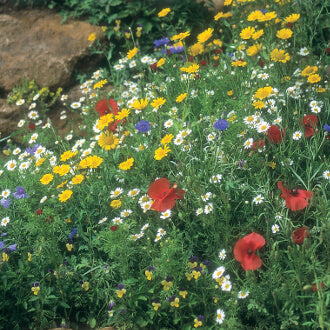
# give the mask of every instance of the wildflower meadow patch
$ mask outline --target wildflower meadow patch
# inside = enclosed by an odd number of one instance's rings
[[[324,11],[325,1],[312,2],[309,17],[303,14],[305,4],[283,0],[256,1],[226,0],[223,11],[216,13],[213,21],[196,35],[185,29],[172,27],[154,42],[154,50],[144,54],[134,39],[129,40],[127,51],[107,67],[99,69],[81,83],[81,98],[67,105],[65,93],[57,95],[63,109],[62,118],[73,131],[61,138],[47,116],[47,105],[34,88],[33,95],[16,97],[15,102],[23,111],[18,123],[23,141],[19,146],[6,137],[2,137],[4,155],[0,161],[0,327],[7,329],[44,329],[55,326],[75,328],[113,326],[119,329],[299,329],[325,329],[330,327],[329,318],[329,182],[330,176],[329,153],[329,106],[326,64],[328,49],[325,43],[320,54],[314,51],[313,25]],[[80,113],[81,118],[79,135],[67,117],[68,112]],[[154,16],[168,23],[171,8],[164,8]]]

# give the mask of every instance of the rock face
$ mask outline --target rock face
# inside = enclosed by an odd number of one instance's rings
[[[61,24],[62,17],[49,10],[26,10],[14,11],[0,15],[0,91],[10,91],[14,86],[19,84],[23,78],[35,81],[38,86],[52,88],[69,86],[72,82],[72,74],[76,67],[83,64],[84,68],[88,70],[94,59],[90,54],[89,49],[92,42],[88,40],[89,35],[95,34],[96,39],[102,39],[103,33],[100,27],[93,26],[87,22],[83,22],[70,19]]]

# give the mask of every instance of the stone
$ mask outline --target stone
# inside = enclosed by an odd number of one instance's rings
[[[17,125],[20,118],[20,111],[19,107],[15,104],[7,104],[7,100],[5,99],[0,99],[0,140],[5,138],[9,136],[10,134],[18,130],[18,129]]]
[[[224,0],[197,0],[197,2],[204,2],[207,7],[208,5],[209,10],[216,11],[222,10],[224,5]]]
[[[14,86],[19,85],[23,78],[36,81],[37,86],[53,88],[70,86],[73,81],[73,73],[77,67],[83,67],[87,71],[93,68],[97,65],[98,56],[91,54],[89,49],[92,43],[88,38],[94,32],[96,40],[104,40],[102,29],[89,23],[71,19],[66,20],[63,24],[61,16],[48,9],[32,9],[28,10],[11,11],[6,14],[0,14],[0,91],[2,95],[6,91],[10,91]]]

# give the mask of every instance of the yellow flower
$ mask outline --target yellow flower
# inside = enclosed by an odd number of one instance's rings
[[[133,108],[137,110],[138,110],[142,111],[141,110],[145,109],[149,102],[149,101],[146,97],[146,99],[135,100],[132,105]]]
[[[259,39],[264,33],[264,30],[262,29],[260,30],[259,30],[253,33],[252,35],[252,39],[255,40]]]
[[[249,21],[255,21],[261,19],[262,19],[263,15],[263,14],[260,10],[256,10],[252,12],[248,15],[247,21],[248,20]]]
[[[27,260],[30,262],[31,262],[32,256],[33,255],[29,252],[28,251],[28,256]]]
[[[176,299],[169,304],[173,307],[174,307],[178,308],[179,306],[179,300],[180,302],[179,298],[174,298]]]
[[[308,82],[312,84],[319,82],[321,79],[321,77],[317,74],[311,74],[313,75],[309,75],[308,78]]]
[[[242,60],[237,60],[239,61],[235,61],[230,64],[234,67],[245,67],[247,64],[248,63]]]
[[[41,158],[39,159],[38,159],[35,165],[37,166],[35,167],[37,167],[43,164],[45,160],[45,158]]]
[[[58,174],[61,176],[63,176],[69,172],[71,168],[70,167],[68,164],[62,164],[64,165],[59,165],[54,167],[53,169],[53,173]]]
[[[96,37],[95,33],[91,33],[88,38],[88,41],[92,42],[95,41]]]
[[[73,193],[72,191],[67,189],[68,190],[64,190],[60,195],[59,193],[59,200],[60,202],[64,202],[71,198],[72,193]]]
[[[60,184],[56,187],[58,189],[63,187],[68,181],[69,180],[66,180]]]
[[[290,15],[284,19],[284,22],[287,23],[294,23],[300,18],[300,14],[292,14]]]
[[[157,63],[157,67],[161,67],[163,64],[164,66],[164,64],[166,60],[165,58],[160,58]]]
[[[255,109],[261,109],[265,107],[265,103],[263,101],[259,100],[254,102],[253,101],[253,105]]]
[[[179,295],[183,297],[185,299],[188,293],[186,290],[181,290],[183,291],[179,291]]]
[[[40,287],[38,286],[36,287],[32,287],[31,290],[32,291],[34,295],[38,295],[39,291],[40,291]]]
[[[123,119],[128,117],[130,113],[130,110],[126,108],[123,108],[115,117],[116,120],[123,120]]]
[[[4,252],[2,254],[2,262],[8,262],[9,258],[8,254]]]
[[[165,104],[166,101],[167,100],[162,97],[161,97],[159,98],[154,99],[152,103],[151,102],[151,106],[152,106],[156,109],[157,109],[164,104]]]
[[[276,167],[276,163],[274,162],[268,162],[268,166],[272,168],[274,170]]]
[[[163,9],[158,13],[158,17],[164,17],[172,10],[169,8],[165,8]]]
[[[145,274],[147,278],[147,280],[152,280],[153,274],[153,273],[148,270],[147,271],[146,269]]]
[[[52,181],[54,176],[51,174],[45,174],[40,180],[40,181],[43,185],[47,185],[48,184]]]
[[[124,171],[128,170],[132,167],[134,162],[134,158],[128,158],[130,159],[126,159],[128,160],[119,164],[119,169],[124,170]]]
[[[170,143],[174,137],[173,134],[169,134],[165,135],[162,139],[160,143],[163,145]]]
[[[270,53],[271,57],[271,60],[275,62],[280,62],[285,63],[290,60],[290,55],[287,53],[285,53],[285,50],[280,50],[276,48]]]
[[[248,56],[255,56],[260,50],[262,45],[260,42],[259,44],[253,45],[248,48],[247,48],[246,52]]]
[[[267,97],[272,94],[272,87],[268,86],[267,86],[263,88],[259,88],[256,92],[254,96],[256,97],[254,98],[257,98],[261,100]]]
[[[100,166],[99,165],[103,162],[103,159],[102,158],[95,155],[93,156],[89,156],[87,157],[88,163],[88,167],[92,169],[92,168],[96,168]]]
[[[232,96],[233,94],[233,90],[229,90],[227,93],[228,96]]]
[[[122,298],[125,293],[126,293],[126,289],[122,288],[124,289],[118,290],[116,290],[116,291],[118,298]]]
[[[112,200],[110,204],[111,207],[115,209],[117,209],[121,207],[122,203],[120,200]]]
[[[179,103],[180,103],[186,98],[187,94],[188,93],[182,93],[184,94],[180,94],[176,99],[176,102]]]
[[[263,16],[258,19],[259,22],[263,22],[272,20],[273,19],[277,18],[276,12],[272,11],[274,12],[266,12]]]
[[[127,54],[127,59],[129,60],[133,58],[137,53],[138,50],[135,46],[133,49],[128,51]]]
[[[117,136],[107,130],[106,133],[101,132],[100,137],[99,135],[98,143],[101,148],[107,150],[115,149],[119,142],[119,140]]]
[[[84,283],[80,286],[86,291],[90,290],[89,289],[89,282],[87,281],[86,282],[82,282]]]
[[[192,277],[193,279],[193,274],[191,273],[185,273],[186,276],[188,281],[191,281]]]
[[[195,280],[196,278],[196,280],[201,276],[201,272],[199,271],[193,270],[192,273]]]
[[[199,319],[194,319],[194,327],[196,328],[202,326],[202,321],[197,320]]]
[[[228,18],[233,16],[231,13],[227,12],[228,13],[220,12],[218,14],[214,16],[214,20],[216,21],[220,19],[221,18]]]
[[[225,0],[224,2],[224,6],[228,6],[231,5],[231,4],[233,0]]]
[[[186,31],[186,32],[181,33],[177,35],[173,35],[175,36],[171,37],[171,41],[175,41],[177,40],[181,41],[187,37],[190,36],[190,31]]]
[[[189,54],[193,56],[196,56],[202,54],[204,50],[204,48],[203,44],[197,43],[193,44],[189,49]]]
[[[322,93],[326,92],[326,88],[321,87],[317,87],[319,88],[316,88],[316,90],[318,93]]]
[[[113,114],[106,114],[98,119],[96,126],[97,129],[101,130],[105,127],[107,127],[110,123],[114,121],[114,117]]]
[[[173,285],[173,282],[171,281],[167,282],[169,281],[164,280],[160,283],[163,285],[163,290],[168,291],[170,287],[174,286]]]
[[[152,305],[153,306],[155,311],[157,311],[161,305],[161,303],[153,302]]]
[[[241,31],[240,36],[241,38],[245,40],[250,39],[255,31],[255,28],[253,27],[249,27],[245,28]]]
[[[301,73],[301,76],[308,76],[315,73],[318,69],[318,67],[316,66],[309,66],[309,65],[303,69]]]
[[[213,42],[214,45],[220,47],[222,47],[222,43],[223,44],[221,40],[217,39],[214,39]]]
[[[214,29],[208,28],[197,36],[198,43],[204,43],[212,36]]]
[[[73,245],[74,244],[67,243],[66,246],[67,249],[70,253],[72,251]]]
[[[79,151],[73,152],[70,150],[66,151],[60,156],[60,161],[66,161],[70,159],[75,156],[78,152]]]
[[[192,64],[188,67],[181,67],[180,70],[181,71],[188,73],[196,73],[199,69],[199,65],[195,63],[193,64]]]
[[[98,89],[103,87],[107,82],[107,80],[105,79],[103,80],[98,82],[94,84],[93,89]]]
[[[79,184],[84,180],[84,176],[81,174],[77,174],[79,175],[75,175],[72,179],[72,183],[73,185],[78,184]]]
[[[293,33],[292,30],[285,28],[284,29],[278,30],[276,34],[277,37],[284,40],[289,38],[291,37]]]
[[[156,160],[160,160],[168,155],[168,154],[171,150],[165,143],[164,148],[161,147],[156,150],[155,149],[155,153],[154,157]]]

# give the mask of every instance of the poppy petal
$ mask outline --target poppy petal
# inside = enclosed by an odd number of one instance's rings
[[[153,182],[150,186],[148,192],[149,197],[155,200],[160,199],[161,199],[164,197],[164,193],[166,193],[169,191],[170,183],[166,178],[160,178]]]
[[[110,98],[109,103],[112,109],[113,114],[116,115],[118,114],[119,110],[117,103],[114,99],[111,99]]]
[[[309,203],[305,200],[307,199],[291,196],[286,199],[286,205],[290,210],[295,211],[301,210],[308,206]]]
[[[285,199],[290,196],[290,193],[288,189],[284,187],[281,181],[278,181],[277,184],[278,188],[282,191],[282,193],[281,197],[284,199]]]
[[[261,267],[262,266],[262,262],[260,258],[255,254],[254,253],[249,257],[245,257],[241,263],[242,267],[246,270],[244,271],[251,270],[255,270]]]

